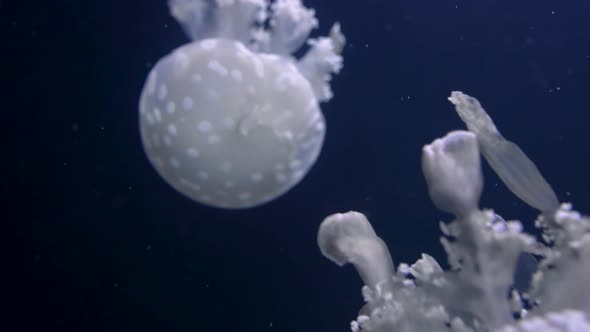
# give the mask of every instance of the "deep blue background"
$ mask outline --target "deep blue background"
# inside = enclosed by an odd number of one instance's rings
[[[362,304],[360,280],[352,268],[339,268],[321,256],[315,241],[319,222],[328,214],[355,209],[368,215],[378,233],[388,243],[395,261],[413,262],[425,251],[445,262],[438,240],[438,220],[446,217],[431,206],[420,170],[421,146],[462,125],[446,98],[452,90],[460,90],[479,98],[505,136],[519,144],[538,165],[562,201],[573,201],[579,210],[590,212],[589,162],[590,94],[590,1],[499,0],[462,1],[448,0],[309,0],[304,3],[315,9],[321,25],[316,33],[325,34],[334,21],[340,21],[348,42],[344,52],[344,70],[333,80],[334,99],[321,107],[327,119],[327,137],[321,156],[309,175],[294,190],[266,206],[244,211],[223,211],[201,206],[181,196],[156,175],[144,155],[139,139],[137,101],[148,70],[158,59],[188,40],[167,11],[165,0],[44,1],[2,0],[0,4],[2,43],[3,118],[2,123],[2,241],[6,245],[5,284],[15,327],[4,331],[24,331],[37,328],[48,331],[346,331]],[[507,219],[520,218],[530,230],[536,213],[512,196],[486,166],[486,185],[481,206],[494,208]]]

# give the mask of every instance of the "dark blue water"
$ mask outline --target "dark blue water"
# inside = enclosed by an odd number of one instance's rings
[[[348,42],[344,52],[344,70],[333,80],[334,99],[321,107],[327,119],[327,137],[321,156],[309,175],[288,194],[265,206],[245,211],[224,211],[201,206],[180,195],[157,176],[145,157],[139,140],[137,100],[148,71],[157,60],[187,40],[177,23],[169,16],[164,0],[44,1],[0,0],[4,92],[2,149],[3,229],[8,257],[4,274],[11,276],[9,299],[20,331],[41,327],[46,331],[345,331],[361,306],[360,279],[351,267],[339,268],[321,256],[315,241],[319,222],[330,213],[357,210],[366,214],[389,246],[395,262],[413,262],[425,251],[445,262],[439,241],[438,220],[449,219],[430,204],[420,169],[421,146],[463,125],[446,99],[452,90],[460,90],[478,98],[506,137],[519,144],[540,169],[562,201],[573,201],[579,210],[590,212],[590,139],[590,4],[586,1],[490,1],[308,0],[305,5],[315,8],[321,25],[316,34],[325,34],[334,21],[340,21]],[[482,207],[494,207],[505,219],[520,219],[530,231],[536,212],[512,196],[486,165]]]

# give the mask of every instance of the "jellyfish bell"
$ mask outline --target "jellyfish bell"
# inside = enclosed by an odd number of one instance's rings
[[[190,0],[171,0],[171,12],[195,40],[178,48],[158,62],[149,74],[140,98],[140,134],[147,156],[159,174],[178,191],[198,202],[219,208],[248,208],[271,201],[286,192],[300,181],[314,164],[321,150],[325,133],[325,121],[318,104],[331,98],[329,84],[331,74],[340,71],[342,59],[339,54],[345,41],[336,24],[332,30],[331,36],[310,41],[310,50],[298,61],[288,53],[299,48],[317,22],[312,11],[304,8],[299,0],[277,0],[269,7],[267,2],[250,0],[220,1]],[[252,28],[254,21],[264,16],[255,8],[271,11],[268,15],[271,31],[258,30],[247,36],[242,32]],[[235,21],[236,15],[247,15],[242,21]]]
[[[266,202],[282,194],[298,182],[316,160],[324,139],[324,120],[308,81],[302,76],[293,64],[273,55],[255,54],[236,41],[208,39],[183,46],[159,62],[154,69],[142,96],[140,128],[147,154],[161,176],[176,189],[197,201],[220,207],[248,207]]]

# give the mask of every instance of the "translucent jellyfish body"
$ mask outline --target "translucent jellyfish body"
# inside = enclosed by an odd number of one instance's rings
[[[140,98],[140,128],[142,141],[148,158],[162,177],[177,190],[196,201],[212,206],[224,208],[247,208],[268,202],[286,192],[300,181],[316,161],[323,143],[325,132],[325,122],[318,103],[330,99],[332,94],[328,84],[332,74],[340,70],[342,62],[340,54],[345,40],[337,24],[332,28],[330,37],[308,40],[309,50],[299,61],[289,54],[300,48],[317,23],[312,10],[305,9],[299,0],[282,0],[271,3],[261,0],[173,0],[169,2],[172,13],[194,40],[161,59],[150,72]]]

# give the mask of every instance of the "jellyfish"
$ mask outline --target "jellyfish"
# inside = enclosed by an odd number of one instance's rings
[[[300,182],[318,158],[325,137],[325,121],[318,103],[328,101],[333,95],[329,85],[332,75],[338,73],[342,67],[341,53],[345,40],[338,23],[333,24],[328,37],[308,39],[311,30],[319,25],[313,10],[304,7],[299,0],[201,0],[170,0],[168,4],[172,15],[181,25],[191,40],[160,59],[150,72],[142,91],[139,104],[141,140],[148,159],[162,178],[179,192],[200,203],[214,207],[232,209],[253,207],[274,200]],[[292,53],[298,51],[305,43],[308,49],[297,59]]]

